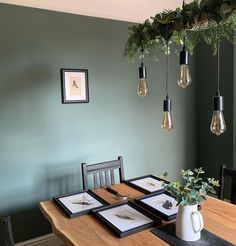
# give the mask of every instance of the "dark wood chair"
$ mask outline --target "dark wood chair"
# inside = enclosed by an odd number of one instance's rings
[[[115,184],[115,170],[118,169],[119,173],[119,181],[122,182],[124,181],[124,177],[123,160],[121,156],[119,156],[117,160],[108,161],[90,165],[88,165],[84,163],[81,164],[82,172],[83,188],[84,190],[88,189],[88,175],[93,175],[93,180],[94,188],[98,188]]]
[[[4,246],[15,246],[12,230],[12,228],[10,216],[3,216],[2,219],[2,226],[3,230],[4,244],[5,242]]]
[[[231,179],[231,190],[230,199],[230,203],[235,204],[236,204],[236,170],[230,169],[228,168],[224,165],[222,165],[220,171],[220,176],[219,180],[220,185],[218,197],[219,199],[224,200],[224,189],[225,179],[226,177],[230,177]]]

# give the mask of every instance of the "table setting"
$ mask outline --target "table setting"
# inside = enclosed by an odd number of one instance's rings
[[[122,183],[109,186],[104,186],[98,189],[82,191],[75,193],[54,197],[52,201],[45,201],[40,203],[41,210],[45,216],[51,223],[54,233],[70,245],[89,245],[83,241],[85,237],[84,229],[86,228],[91,234],[86,236],[91,240],[97,240],[98,246],[106,243],[109,245],[117,245],[121,243],[125,245],[131,245],[135,241],[136,245],[146,242],[147,246],[158,242],[158,245],[223,245],[230,246],[236,244],[236,240],[232,233],[236,233],[236,210],[235,206],[211,197],[206,196],[207,192],[212,191],[214,186],[217,186],[217,181],[213,179],[208,179],[208,182],[204,181],[205,191],[201,185],[200,193],[207,199],[201,201],[201,208],[196,201],[200,198],[195,194],[187,200],[186,196],[177,196],[178,190],[183,188],[178,183],[166,181],[165,179],[152,175],[146,175],[127,180]],[[201,168],[182,173],[186,184],[188,185],[189,180],[195,180],[196,184],[202,183],[201,175],[203,171]],[[67,207],[70,199],[77,209],[71,212],[71,207]],[[83,235],[82,239],[72,231],[75,231]],[[190,203],[194,202],[194,206]],[[66,230],[62,230],[65,226]]]

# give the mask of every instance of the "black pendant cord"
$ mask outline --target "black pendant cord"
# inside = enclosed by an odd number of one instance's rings
[[[141,51],[140,49],[141,53],[141,67],[143,67],[144,53],[144,49],[142,44],[141,47]]]
[[[219,97],[220,94],[220,36],[218,32],[217,50],[217,93]]]
[[[142,52],[141,57],[141,67],[145,66],[144,65],[143,60],[144,56]]]
[[[167,52],[166,67],[166,96],[168,99],[168,81],[169,67],[169,40],[167,40]]]
[[[186,34],[184,34],[183,41],[183,49],[185,52],[186,48]],[[186,29],[185,28],[185,30],[186,30]]]
[[[183,44],[183,48],[185,51],[186,47],[186,29],[187,23],[185,19],[183,22],[184,27],[184,31]],[[185,6],[185,0],[183,0],[182,8],[182,12]]]
[[[214,111],[223,111],[224,109],[224,105],[223,98],[224,97],[220,96],[220,32],[219,25],[218,23],[217,38],[217,87],[216,96],[214,96]]]

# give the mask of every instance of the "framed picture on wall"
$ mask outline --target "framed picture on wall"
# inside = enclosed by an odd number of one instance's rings
[[[89,102],[89,98],[88,77],[88,70],[86,69],[68,69],[62,68],[61,71],[61,75],[62,103],[87,103]]]

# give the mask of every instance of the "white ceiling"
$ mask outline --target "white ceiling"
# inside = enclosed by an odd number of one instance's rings
[[[174,9],[182,5],[182,0],[122,0],[4,0],[0,0],[1,3],[5,3],[17,5],[27,6],[37,8],[50,10],[70,13],[82,15],[99,17],[104,18],[133,22],[142,23],[146,19],[166,9]],[[192,2],[190,0],[185,2]]]

